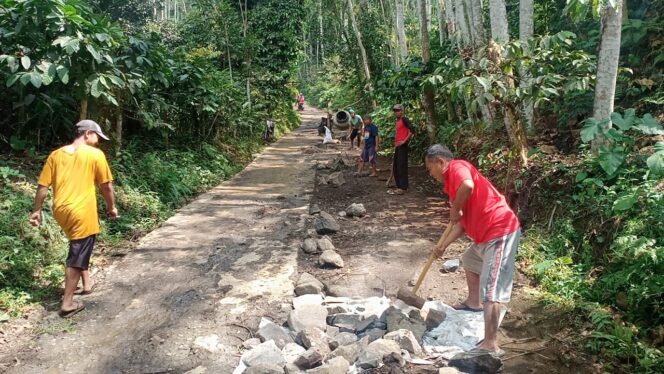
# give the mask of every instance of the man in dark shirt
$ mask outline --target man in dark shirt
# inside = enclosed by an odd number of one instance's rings
[[[365,163],[369,161],[372,172],[371,172],[370,176],[377,177],[376,160],[376,154],[380,149],[380,140],[377,126],[372,122],[372,118],[370,115],[366,115],[363,120],[364,122],[364,145],[359,166],[358,175],[362,175]]]
[[[409,144],[416,130],[408,118],[403,115],[403,107],[400,103],[393,106],[393,112],[396,118],[395,147],[395,151],[393,163],[393,175],[397,189],[394,193],[390,189],[387,193],[403,194],[408,190],[408,160]]]

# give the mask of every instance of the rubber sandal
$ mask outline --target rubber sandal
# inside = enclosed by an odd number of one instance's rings
[[[92,294],[95,289],[96,285],[96,282],[91,288],[91,289],[86,291],[86,290],[79,288],[78,287],[74,294],[77,295],[82,295],[80,296]]]
[[[497,351],[493,351],[477,347],[470,350],[469,353],[481,355],[488,354],[495,357],[499,358],[505,355],[505,351],[501,349]]]
[[[451,307],[454,309],[458,311],[462,311],[479,312],[483,312],[483,308],[472,308],[468,306],[465,302],[461,302],[463,303],[460,303],[461,307],[457,308],[453,306]]]
[[[82,303],[77,303],[77,308],[74,309],[69,311],[60,310],[58,314],[60,317],[66,319],[71,317],[75,315],[85,309],[85,305],[81,304]]]

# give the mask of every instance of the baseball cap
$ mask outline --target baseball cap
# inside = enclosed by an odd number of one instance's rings
[[[92,131],[98,134],[101,138],[105,140],[109,140],[109,139],[103,132],[100,126],[95,121],[89,120],[80,120],[76,125],[77,130],[80,131]]]
[[[402,104],[396,104],[393,106],[393,110],[403,110],[403,108]]]
[[[350,108],[352,109],[349,109],[349,113],[355,113],[354,109]]]

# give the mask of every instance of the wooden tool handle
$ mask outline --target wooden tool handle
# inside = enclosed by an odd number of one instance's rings
[[[436,258],[435,252],[433,250],[428,260],[419,276],[419,277],[413,289],[413,293],[417,293],[417,292],[423,281],[425,276],[427,273],[433,262]],[[441,236],[436,246],[437,247],[443,243],[449,235],[453,226],[450,222],[444,232]]]

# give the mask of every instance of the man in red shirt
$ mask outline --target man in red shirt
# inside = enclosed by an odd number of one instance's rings
[[[408,118],[403,115],[403,107],[400,103],[393,106],[393,112],[396,118],[395,145],[395,151],[392,170],[397,189],[395,193],[400,195],[405,193],[408,188],[408,160],[409,144],[414,134],[415,129]]]
[[[449,236],[439,247],[434,248],[435,254],[440,258],[448,246],[465,233],[475,243],[463,254],[462,261],[465,269],[468,288],[468,296],[465,301],[455,306],[455,309],[480,312],[484,311],[485,337],[475,350],[500,355],[504,353],[497,345],[497,333],[500,315],[500,303],[506,303],[510,301],[515,260],[521,232],[518,218],[508,205],[504,197],[473,165],[466,161],[454,159],[451,151],[443,145],[435,144],[428,149],[425,162],[428,171],[433,178],[443,183],[443,191],[449,196],[451,204],[450,215],[450,224],[454,226]]]

